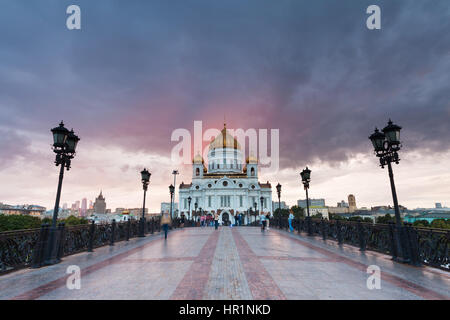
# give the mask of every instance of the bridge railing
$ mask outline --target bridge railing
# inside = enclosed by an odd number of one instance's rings
[[[135,221],[115,222],[114,219],[112,223],[104,224],[90,224],[71,226],[66,226],[62,223],[58,225],[60,241],[60,247],[58,253],[58,258],[74,254],[85,251],[92,251],[96,248],[107,245],[114,245],[115,242],[124,241],[137,237],[139,233],[139,221]],[[45,248],[49,233],[49,224],[44,224],[41,228],[0,232],[0,274],[5,273],[27,267],[40,267],[44,265],[43,261]],[[153,217],[146,220],[144,231],[147,234],[151,234],[161,231],[160,221],[160,217]],[[179,227],[175,223],[174,228]]]
[[[340,244],[348,244],[359,247],[360,251],[370,250],[392,255],[394,259],[397,258],[398,252],[395,242],[395,235],[399,232],[394,224],[375,224],[362,222],[320,219],[310,219],[310,226],[308,226],[308,218],[302,219],[293,219],[291,222],[293,229],[298,232],[308,232],[308,227],[311,228],[311,234],[321,236],[323,240],[331,239],[336,241]],[[404,224],[403,228],[406,244],[404,247],[406,251],[405,255],[409,260],[411,264],[418,265],[424,264],[450,271],[450,259],[449,255],[450,243],[450,230],[430,228],[420,228],[414,227],[410,224]],[[287,218],[273,218],[270,222],[271,226],[276,228],[289,230],[289,222]]]

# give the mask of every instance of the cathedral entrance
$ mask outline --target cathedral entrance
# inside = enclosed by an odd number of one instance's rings
[[[224,226],[228,226],[230,224],[230,220],[229,215],[227,212],[224,212],[222,215],[222,223]]]

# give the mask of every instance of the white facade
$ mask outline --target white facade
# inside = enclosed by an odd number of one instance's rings
[[[262,212],[272,214],[272,192],[270,183],[258,183],[258,163],[256,158],[251,156],[244,162],[242,152],[238,143],[227,131],[225,125],[223,131],[210,143],[207,165],[199,154],[193,158],[192,183],[188,184],[181,183],[179,187],[179,217],[182,213],[187,217],[192,218],[195,210],[195,203],[197,203],[197,213],[201,209],[206,214],[212,214],[219,213],[219,224],[228,221],[235,224],[235,216],[240,213],[244,215],[244,224],[249,218],[248,211],[250,207],[255,211],[254,203],[257,202],[256,209],[261,211],[261,197],[263,197]],[[188,200],[189,196],[191,200],[190,209]]]

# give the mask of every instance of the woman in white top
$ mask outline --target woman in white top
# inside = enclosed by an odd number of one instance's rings
[[[293,216],[292,211],[289,215],[288,221],[289,223],[289,231],[292,232],[294,231],[294,228],[292,226],[292,221],[294,218],[294,214]]]

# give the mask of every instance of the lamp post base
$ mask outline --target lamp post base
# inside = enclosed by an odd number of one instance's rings
[[[141,237],[145,237],[145,218],[141,218],[139,222],[139,232],[138,236]]]

